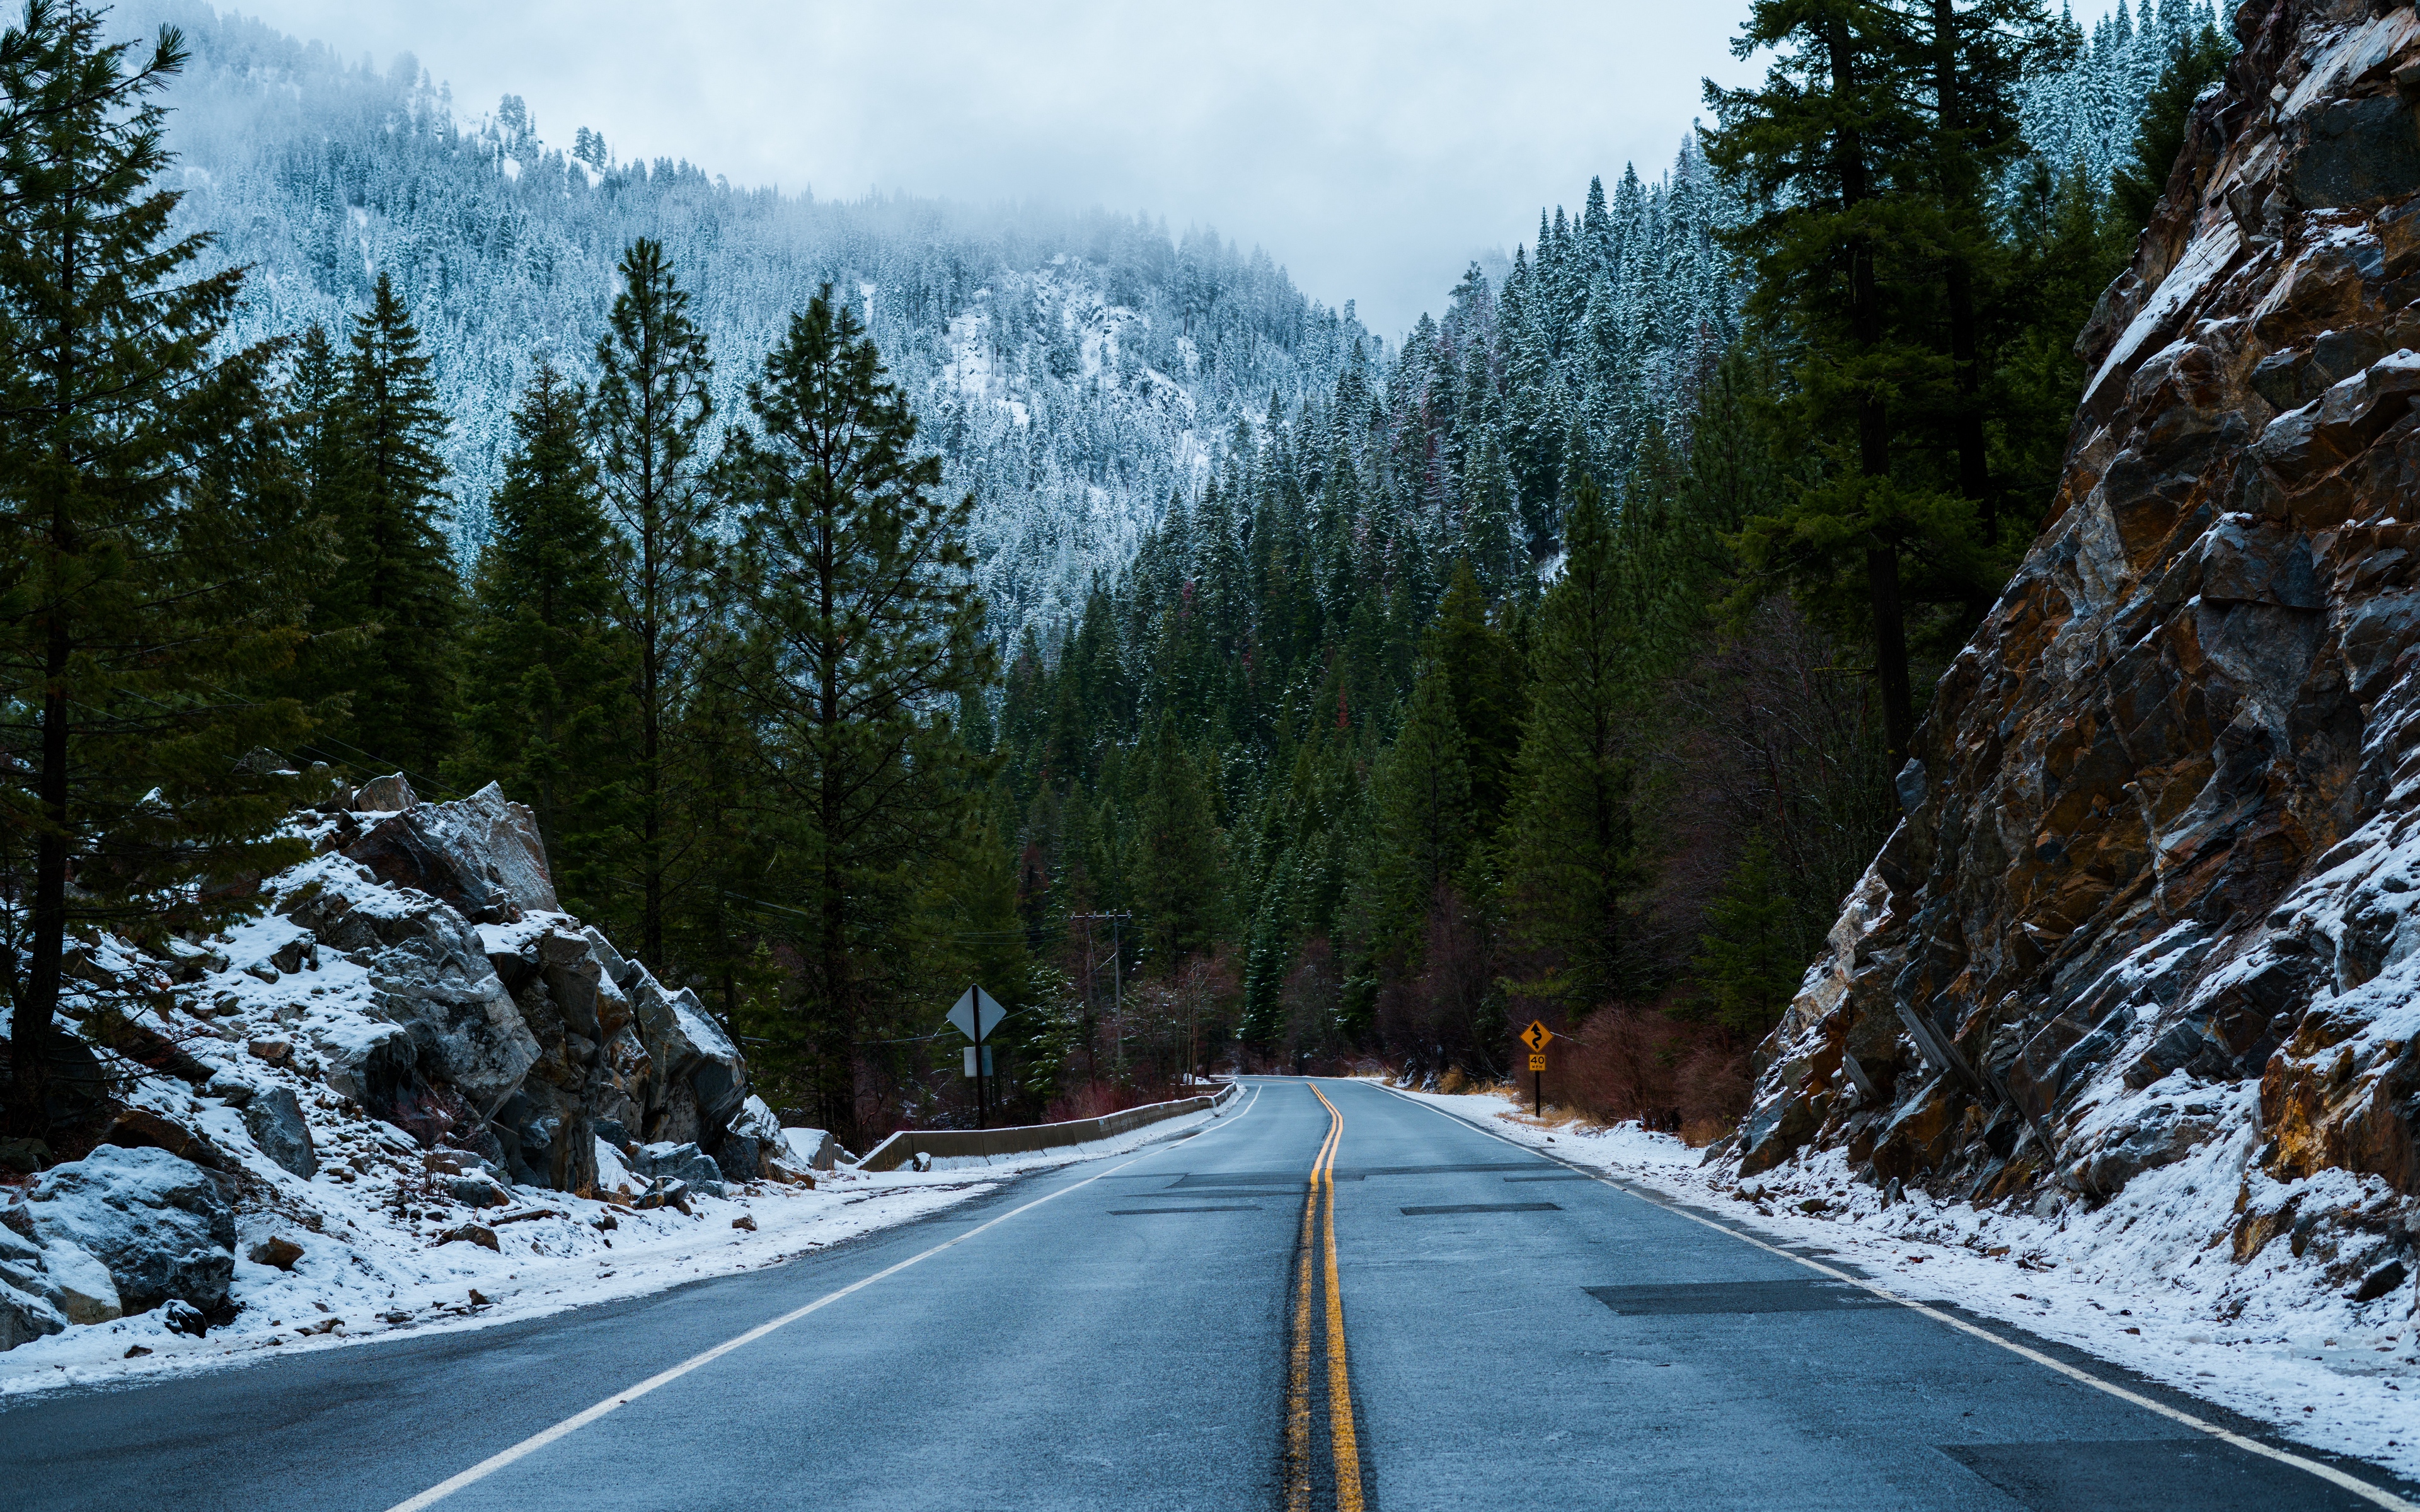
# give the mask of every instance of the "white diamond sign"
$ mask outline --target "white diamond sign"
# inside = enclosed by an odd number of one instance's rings
[[[969,988],[947,1015],[948,1021],[970,1040],[981,1043],[1007,1014],[1002,1006],[979,987]]]

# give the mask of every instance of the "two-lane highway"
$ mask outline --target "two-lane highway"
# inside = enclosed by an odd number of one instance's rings
[[[2134,1401],[1959,1326],[1515,1147],[1470,1124],[1363,1082],[1265,1080],[1208,1131],[1127,1157],[1080,1163],[1007,1184],[976,1203],[787,1265],[521,1324],[365,1345],[115,1390],[71,1389],[0,1405],[0,1509],[383,1509],[1185,1508],[1661,1508],[2288,1509],[2406,1504],[2379,1472],[2279,1458],[2180,1422],[2217,1414],[2085,1363]]]

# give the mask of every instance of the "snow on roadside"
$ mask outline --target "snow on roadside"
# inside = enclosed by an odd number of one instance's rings
[[[467,1215],[495,1234],[498,1249],[402,1230],[368,1189],[325,1177],[304,1184],[262,1159],[246,1159],[246,1173],[267,1184],[307,1189],[308,1209],[292,1200],[240,1210],[234,1296],[243,1308],[235,1319],[196,1339],[169,1331],[159,1309],[117,1321],[76,1327],[0,1354],[0,1397],[76,1383],[126,1381],[415,1334],[485,1327],[652,1292],[690,1281],[768,1267],[923,1217],[993,1190],[1009,1179],[1073,1162],[1119,1156],[1197,1130],[1220,1116],[1203,1112],[1078,1147],[995,1161],[974,1175],[960,1171],[817,1172],[814,1190],[766,1182],[731,1187],[728,1198],[690,1194],[691,1215],[672,1208],[640,1211],[534,1187],[513,1188],[509,1206]],[[272,1236],[298,1243],[303,1252],[288,1272],[247,1257]],[[250,1144],[229,1138],[228,1152],[253,1153]],[[319,1221],[317,1230],[293,1217],[308,1211]]]
[[[1701,1165],[1702,1151],[1631,1122],[1610,1129],[1536,1119],[1498,1091],[1452,1095],[1396,1089],[1399,1094],[1477,1122],[1510,1139],[1623,1179],[1830,1264],[1852,1268],[1910,1301],[1943,1301],[2057,1341],[2278,1428],[2288,1439],[2373,1461],[2402,1476],[2420,1478],[2420,1324],[2412,1284],[2361,1304],[2315,1281],[2323,1261],[2314,1252],[2297,1258],[2282,1238],[2241,1268],[2232,1263],[2226,1229],[2209,1233],[2195,1192],[2216,1182],[2231,1192],[2239,1181],[2239,1151],[2207,1146],[2187,1161],[2139,1176],[2105,1206],[1984,1211],[1911,1192],[1891,1204],[1878,1189],[1852,1181],[1844,1151],[1812,1154],[1736,1184],[1726,1167]]]

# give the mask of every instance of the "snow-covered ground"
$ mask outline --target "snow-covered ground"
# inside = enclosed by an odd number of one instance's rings
[[[235,1319],[196,1339],[169,1331],[159,1309],[112,1322],[74,1327],[0,1354],[0,1396],[103,1380],[120,1380],[259,1359],[265,1351],[334,1348],[416,1332],[477,1328],[653,1291],[691,1280],[769,1266],[953,1206],[1018,1176],[1069,1163],[1121,1155],[1197,1130],[1218,1115],[1187,1116],[1084,1146],[993,1163],[981,1171],[819,1172],[814,1189],[764,1182],[733,1187],[725,1199],[691,1194],[691,1214],[666,1207],[645,1211],[537,1188],[514,1188],[510,1204],[411,1226],[396,1221],[393,1180],[321,1177],[304,1184],[262,1159],[246,1159],[247,1175],[282,1190],[265,1211],[250,1204],[240,1214],[234,1299],[242,1308]],[[290,1272],[248,1258],[256,1246],[274,1237],[300,1245]],[[494,1234],[495,1251],[467,1240],[441,1241],[442,1230],[468,1220]],[[382,1149],[369,1120],[363,1120],[362,1144]],[[230,1136],[225,1148],[252,1155],[251,1145]]]
[[[1551,1111],[1543,1124],[1500,1092],[1401,1094],[1480,1123],[1509,1139],[1611,1174],[1787,1245],[1820,1251],[1820,1263],[1850,1266],[1913,1301],[1945,1301],[2090,1353],[2277,1428],[2288,1438],[2420,1477],[2420,1329],[2412,1283],[2359,1304],[2319,1279],[2324,1261],[2313,1248],[2298,1258],[2282,1236],[2240,1268],[2232,1260],[2227,1229],[2207,1227],[2211,1206],[2195,1196],[2214,1182],[2235,1191],[2243,1153],[2221,1140],[2183,1162],[2141,1175],[2098,1211],[2075,1203],[2009,1213],[1910,1193],[1892,1204],[1875,1187],[1852,1182],[1842,1151],[1804,1158],[1741,1183],[1678,1139],[1628,1124],[1602,1130]]]

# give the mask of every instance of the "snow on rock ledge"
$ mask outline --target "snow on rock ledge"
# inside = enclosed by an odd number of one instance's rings
[[[744,1057],[690,991],[671,989],[559,907],[534,823],[493,786],[455,804],[418,803],[401,778],[388,778],[296,817],[319,855],[264,882],[268,911],[208,942],[171,941],[154,955],[104,936],[84,946],[66,1024],[110,1039],[98,1052],[114,1099],[99,1112],[100,1147],[0,1196],[0,1350],[47,1339],[80,1323],[134,1328],[153,1350],[172,1303],[180,1333],[229,1326],[258,1334],[291,1325],[276,1297],[307,1294],[318,1312],[335,1289],[384,1281],[389,1297],[429,1280],[413,1252],[471,1246],[506,1264],[610,1247],[616,1226],[697,1223],[696,1200],[744,1197],[763,1179],[811,1185],[779,1158],[777,1124],[750,1090]],[[647,1145],[687,1149],[696,1199],[646,1173]]]
[[[2242,1284],[2195,1288],[2221,1318],[2241,1314],[2257,1273],[2282,1273],[2332,1305],[2407,1310],[2420,1186],[2420,20],[2409,7],[2355,0],[2274,0],[2235,12],[2243,52],[2200,106],[2154,222],[2078,346],[2097,375],[2078,419],[2052,519],[1999,603],[1941,683],[1900,788],[1906,811],[1761,1057],[1756,1104],[1730,1152],[1742,1178],[1825,1158],[1886,1192],[1916,1187],[1988,1210],[2133,1226],[2153,1191],[2167,1265],[2210,1253],[2238,1266]]]

